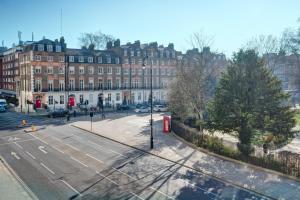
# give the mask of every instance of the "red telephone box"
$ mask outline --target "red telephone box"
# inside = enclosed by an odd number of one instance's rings
[[[69,106],[71,107],[75,106],[75,98],[73,97],[69,97]]]
[[[39,108],[41,108],[41,100],[40,99],[36,99],[35,103],[35,107],[38,109]]]
[[[171,117],[169,116],[163,116],[163,132],[165,133],[169,133],[171,130]]]

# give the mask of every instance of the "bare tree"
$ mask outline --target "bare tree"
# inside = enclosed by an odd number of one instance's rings
[[[218,75],[220,72],[220,59],[215,59],[216,54],[222,56],[221,54],[217,54],[210,52],[210,48],[208,46],[212,40],[209,40],[202,34],[195,33],[191,38],[191,45],[195,49],[188,50],[185,56],[178,62],[177,67],[177,75],[176,80],[172,83],[171,90],[169,97],[170,109],[182,118],[184,118],[190,115],[194,115],[197,119],[199,123],[200,133],[204,129],[203,124],[205,116],[207,102],[212,98],[216,84]],[[198,48],[202,50],[199,52]]]
[[[112,41],[116,40],[115,39],[112,35],[105,34],[100,31],[98,31],[94,33],[81,33],[81,35],[78,39],[80,44],[80,46],[91,49],[89,48],[93,47],[91,46],[92,44],[95,49],[105,49],[106,47],[107,42]]]
[[[252,49],[256,51],[260,56],[263,56],[265,54],[274,53],[278,53],[280,49],[280,44],[279,39],[274,36],[270,35],[259,35],[258,37],[254,37],[248,41],[244,47],[246,49]]]

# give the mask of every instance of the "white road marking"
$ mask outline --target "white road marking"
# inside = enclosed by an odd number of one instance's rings
[[[97,174],[108,180],[116,185],[120,186],[119,185],[119,184],[107,177],[101,174],[100,172],[96,171]]]
[[[69,144],[64,144],[66,145],[73,149],[77,151],[81,151],[79,149]]]
[[[75,158],[71,156],[71,160],[72,159],[77,162],[86,167],[87,167],[89,166],[85,164]]]
[[[78,191],[68,183],[66,181],[62,180],[60,180],[72,190],[76,193],[80,195],[78,196],[82,196],[79,191]]]
[[[162,194],[167,197],[171,199],[175,199],[175,198],[170,196],[165,193],[160,191],[161,190],[158,190],[155,188],[151,186],[152,187],[148,187],[151,189],[161,194]]]
[[[15,140],[20,140],[20,138],[14,137],[9,137],[8,142],[17,141]]]
[[[130,193],[139,199],[144,200],[145,200],[145,199],[139,196],[133,192],[130,192]]]
[[[62,142],[62,140],[56,137],[52,136],[51,135],[52,138],[60,142]]]
[[[31,133],[30,134],[31,136],[44,143],[48,145],[48,143],[41,139]]]
[[[127,158],[128,157],[120,153],[106,147],[103,147],[103,146],[91,141],[88,141],[88,142],[101,148],[105,150],[107,150],[119,155]]]
[[[47,154],[47,151],[46,151],[44,146],[40,146],[37,148],[45,154]]]
[[[188,185],[191,185],[193,187],[198,188],[203,191],[207,193],[211,194],[215,196],[219,196],[218,195],[214,193],[204,189],[198,186],[193,183],[191,183],[187,181],[180,179],[175,179],[178,180]]]
[[[18,160],[21,158],[14,152],[10,152],[12,153],[10,154]]]
[[[15,142],[13,143],[16,144],[19,148],[23,149],[23,147],[19,144]]]
[[[48,168],[45,164],[41,163],[40,163],[43,167],[49,171],[50,173],[55,174],[52,170]]]
[[[58,151],[63,154],[65,153],[61,150],[53,146],[50,146],[57,151]]]
[[[87,154],[85,155],[101,163],[105,163],[104,162],[96,158],[89,154]]]
[[[134,179],[135,178],[131,176],[113,167],[111,168],[117,171],[130,178]]]
[[[31,158],[36,159],[30,152],[26,151],[26,152]]]
[[[35,139],[28,139],[26,140],[22,140],[18,141],[19,143],[28,141],[37,140]],[[9,145],[10,144],[14,144],[11,142],[7,142],[9,143],[4,143],[0,144],[0,146]]]

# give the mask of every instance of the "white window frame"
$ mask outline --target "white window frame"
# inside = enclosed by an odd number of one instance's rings
[[[69,56],[69,62],[74,62],[74,56]]]
[[[47,74],[53,74],[53,66],[48,66],[47,69]]]
[[[47,45],[47,51],[49,52],[53,52],[53,46],[51,45]]]
[[[79,62],[84,62],[84,56],[79,56],[78,61]]]
[[[44,44],[38,44],[38,51],[44,51]]]
[[[84,67],[80,66],[82,67],[79,67],[79,74],[82,74],[80,75],[84,74]]]
[[[93,57],[88,57],[88,61],[89,63],[93,63]]]
[[[98,67],[98,74],[103,74],[103,67]]]
[[[56,45],[56,52],[61,52],[61,46],[60,45]]]

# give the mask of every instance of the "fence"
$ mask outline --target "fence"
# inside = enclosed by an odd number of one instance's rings
[[[269,154],[260,154],[255,153],[254,155],[246,156],[241,154],[233,148],[228,146],[224,143],[222,139],[212,136],[205,134],[200,133],[197,129],[191,128],[176,120],[172,120],[172,131],[177,135],[185,140],[198,146],[209,150],[215,153],[238,160],[239,160],[259,166],[270,169],[278,171],[285,174],[290,175],[297,177],[300,177],[300,155],[292,152],[284,151],[279,152],[273,151]]]

